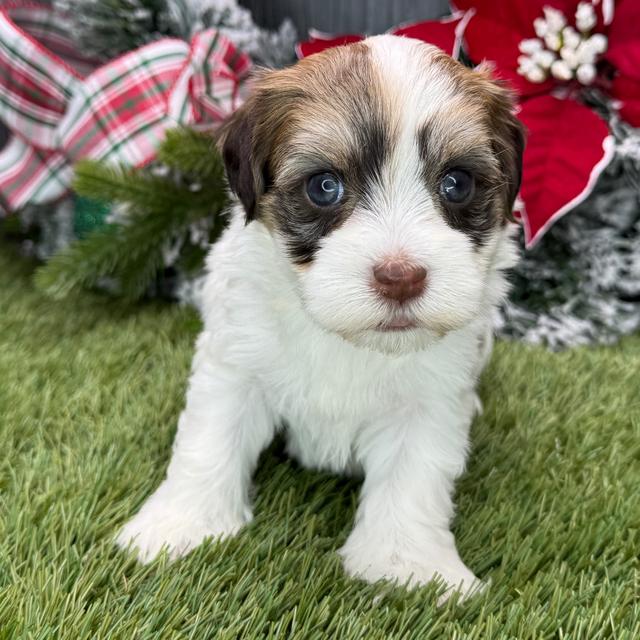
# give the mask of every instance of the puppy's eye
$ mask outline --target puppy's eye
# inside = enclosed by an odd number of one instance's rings
[[[443,177],[440,183],[440,193],[446,200],[454,204],[463,204],[472,198],[475,187],[474,180],[472,175],[466,171],[461,169],[454,169],[447,172]]]
[[[306,189],[309,198],[314,205],[321,207],[325,207],[333,205],[337,203],[342,199],[344,191],[344,186],[338,177],[331,173],[320,173],[312,176],[308,179]]]

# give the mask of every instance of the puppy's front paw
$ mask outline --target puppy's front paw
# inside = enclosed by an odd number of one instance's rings
[[[457,556],[457,552],[451,553],[422,553],[413,557],[404,553],[381,553],[377,549],[350,548],[348,543],[340,550],[345,570],[349,575],[372,583],[382,579],[392,581],[412,588],[425,585],[437,578],[443,580],[448,590],[438,598],[438,605],[444,604],[454,593],[459,593],[463,599],[483,591],[486,585],[475,576]]]
[[[140,510],[121,530],[115,540],[116,544],[123,549],[131,548],[136,554],[139,560],[145,564],[152,561],[162,550],[166,548],[172,560],[187,554],[207,538],[221,539],[236,534],[250,519],[249,513],[243,518],[226,513],[215,513],[206,517],[185,505],[173,500],[164,500],[158,492],[149,498]]]

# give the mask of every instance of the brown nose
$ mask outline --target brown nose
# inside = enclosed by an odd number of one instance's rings
[[[373,284],[374,288],[381,296],[401,303],[416,297],[422,293],[425,287],[427,273],[425,268],[406,261],[396,260],[389,260],[375,266],[373,270],[374,280]]]

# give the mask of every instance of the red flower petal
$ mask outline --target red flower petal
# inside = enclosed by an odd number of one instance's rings
[[[517,58],[521,55],[518,48],[523,36],[505,24],[486,18],[482,15],[476,14],[470,20],[465,30],[464,36],[467,51],[473,62],[479,63],[486,59],[495,63],[495,73],[496,77],[506,80],[520,96],[529,96],[547,92],[555,85],[551,78],[542,83],[532,83],[517,72],[518,65]]]
[[[398,26],[389,32],[395,35],[405,36],[421,40],[427,43],[435,45],[456,59],[458,55],[459,46],[464,30],[471,15],[464,12],[460,12],[438,21],[432,20]]]
[[[621,118],[628,123],[635,127],[640,127],[640,80],[621,75],[614,78],[611,88],[611,93],[621,104],[619,111]]]
[[[519,39],[535,37],[533,22],[537,17],[543,17],[543,7],[548,6],[553,7],[563,12],[570,24],[574,24],[575,14],[579,0],[453,0],[452,5],[457,9],[466,10],[475,9],[477,15],[485,20],[499,24],[513,33]],[[490,58],[486,54],[480,57]]]
[[[393,29],[389,33],[400,36],[405,36],[421,40],[427,43],[435,45],[450,55],[457,57],[460,41],[467,21],[463,11],[440,20],[426,21],[402,25]],[[297,58],[303,58],[328,48],[360,41],[365,38],[361,35],[350,34],[335,36],[312,31],[309,41],[299,43],[296,47]]]
[[[523,104],[519,116],[528,129],[528,140],[524,155],[523,182],[520,195],[524,205],[521,212],[523,220],[527,247],[533,246],[542,236],[553,222],[577,205],[589,195],[600,173],[609,162],[613,154],[613,139],[609,134],[607,124],[589,108],[572,100],[562,100],[549,95],[532,98]]]
[[[605,57],[624,75],[640,81],[640,0],[623,0],[617,3],[612,23],[609,28],[609,47]]]
[[[329,48],[349,44],[363,40],[364,36],[356,34],[347,34],[339,36],[333,36],[314,31],[310,33],[311,38],[307,41],[298,43],[295,48],[297,57],[301,59]]]

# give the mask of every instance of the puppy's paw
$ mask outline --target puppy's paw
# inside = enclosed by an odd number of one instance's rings
[[[141,509],[120,531],[115,540],[116,544],[123,549],[129,548],[135,552],[139,561],[146,564],[152,561],[163,549],[167,549],[169,557],[173,560],[187,554],[208,538],[221,539],[236,534],[250,519],[250,514],[243,518],[229,514],[220,513],[205,517],[173,501],[158,500],[155,494],[145,503]]]
[[[368,554],[361,549],[353,553],[346,545],[340,552],[345,570],[349,575],[372,583],[382,579],[391,581],[409,588],[423,586],[437,579],[445,582],[446,590],[438,599],[438,605],[444,604],[454,593],[458,593],[463,600],[484,590],[487,585],[481,581],[458,559],[453,558],[439,559],[430,554],[422,555],[418,558],[409,558],[397,553],[383,554],[380,558],[374,549],[370,549]]]
[[[423,584],[440,575],[446,584],[446,591],[439,596],[437,602],[438,606],[442,605],[446,602],[455,594],[459,594],[459,602],[465,601],[469,598],[483,593],[489,587],[489,582],[480,580],[462,563],[457,567],[443,567],[435,570],[430,579],[419,583]]]

